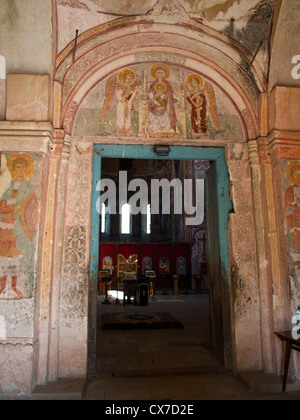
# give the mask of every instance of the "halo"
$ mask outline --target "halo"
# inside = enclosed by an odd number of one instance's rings
[[[136,75],[134,71],[130,69],[127,68],[123,70],[119,73],[119,79],[121,82],[122,84],[124,81],[124,79],[127,74],[130,74],[132,76],[132,80],[130,84],[131,84],[135,81],[136,77]]]
[[[201,87],[203,86],[203,81],[202,77],[196,74],[193,74],[189,76],[187,80],[188,83],[191,88],[194,88],[191,83],[192,79],[196,79],[198,80]]]
[[[298,167],[300,171],[300,162],[298,161],[293,161],[287,166],[286,171],[286,176],[289,181],[292,185],[294,185],[298,182],[295,179],[293,174],[292,173],[293,169],[297,167]]]
[[[158,89],[161,85],[163,88],[163,93],[165,93],[167,89],[166,85],[163,83],[156,83],[155,88],[155,89],[158,93],[159,90]]]
[[[170,71],[169,67],[168,67],[163,64],[155,64],[151,69],[151,74],[154,79],[157,79],[156,74],[158,70],[163,70],[165,72],[166,76],[165,78],[168,79],[170,75]]]
[[[6,164],[9,171],[13,180],[16,176],[16,174],[14,169],[14,165],[15,161],[19,159],[26,160],[28,166],[24,176],[27,179],[31,177],[34,172],[34,163],[33,159],[30,155],[23,153],[19,153],[17,154],[11,155],[7,160]]]

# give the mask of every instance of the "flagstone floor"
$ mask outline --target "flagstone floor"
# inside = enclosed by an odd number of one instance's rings
[[[104,409],[126,405],[133,407],[132,401],[140,401],[140,405],[150,401],[175,401],[170,405],[183,401],[192,401],[197,409],[202,407],[194,402],[208,400],[300,400],[300,391],[299,384],[288,383],[286,394],[281,392],[282,386],[281,379],[261,372],[240,373],[238,378],[230,372],[226,372],[223,366],[211,353],[206,345],[209,341],[209,303],[207,295],[157,295],[155,300],[146,307],[113,305],[114,299],[110,305],[102,305],[104,297],[98,296],[98,315],[97,374],[87,379],[62,379],[44,386],[37,386],[31,396],[0,395],[0,400],[96,400],[101,402],[100,407]],[[101,315],[109,312],[136,313],[167,312],[183,323],[184,329],[104,331],[101,327]]]
[[[202,373],[210,371],[223,372],[223,365],[204,347],[203,343],[209,343],[208,296],[204,295],[157,295],[154,301],[150,301],[147,307],[131,305],[102,305],[103,298],[99,298],[97,358],[97,369],[98,373],[122,376],[163,374],[174,370],[178,373],[194,372],[198,371]],[[166,312],[173,316],[184,325],[184,329],[140,330],[129,330],[101,331],[101,315],[110,312],[118,312],[131,314],[135,313]]]
[[[209,324],[209,303],[207,295],[157,295],[155,301],[150,301],[147,307],[115,305],[114,299],[110,299],[112,305],[103,305],[104,296],[98,296],[98,309],[97,375],[87,382],[83,400],[111,400],[115,401],[136,400],[256,400],[262,399],[273,400],[300,400],[300,392],[289,392],[282,394],[278,387],[278,392],[264,393],[251,390],[229,372],[225,371],[223,365],[212,355],[206,344],[210,341]],[[184,329],[106,331],[101,330],[101,314],[109,312],[136,313],[167,312],[183,323]]]

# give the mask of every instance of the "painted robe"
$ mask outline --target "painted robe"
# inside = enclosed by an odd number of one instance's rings
[[[286,193],[285,203],[287,210],[287,218],[290,229],[291,235],[291,245],[299,255],[300,253],[300,206],[296,203],[296,199],[295,195],[296,187],[299,191],[298,197],[300,196],[300,187],[290,186]]]
[[[208,128],[206,120],[207,116],[207,101],[204,92],[201,90],[196,90],[189,93],[186,99],[190,103],[191,107],[191,118],[192,130],[193,134],[207,134]]]
[[[134,105],[135,100],[137,95],[139,86],[126,86],[120,84],[117,88],[116,94],[118,103],[117,106],[117,115],[116,130],[116,134],[121,135],[133,135],[132,116]]]
[[[17,275],[22,264],[28,266],[32,264],[33,251],[33,245],[32,241],[36,225],[37,198],[33,188],[29,181],[25,180],[21,182],[13,180],[10,186],[0,199],[0,269],[2,274],[9,275]]]
[[[148,131],[151,132],[168,131],[172,129],[176,133],[176,125],[177,121],[175,108],[174,93],[173,89],[170,83],[166,79],[161,82],[166,86],[166,91],[164,92],[164,96],[165,106],[157,106],[155,102],[156,102],[157,93],[155,87],[157,83],[157,80],[154,81],[151,86],[148,93],[149,100],[148,105],[148,112],[149,124]]]

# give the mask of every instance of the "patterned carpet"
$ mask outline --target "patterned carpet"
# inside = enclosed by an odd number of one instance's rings
[[[122,313],[107,313],[102,315],[102,329],[107,330],[117,330],[140,329],[180,329],[184,328],[183,324],[175,318],[169,314],[165,312],[161,312],[157,313],[138,313],[134,314]]]

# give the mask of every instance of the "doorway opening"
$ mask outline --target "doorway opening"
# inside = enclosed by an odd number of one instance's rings
[[[224,365],[228,369],[230,343],[224,332],[224,323],[228,324],[229,308],[224,308],[224,286],[228,281],[228,255],[226,247],[227,236],[221,237],[224,228],[227,235],[227,223],[230,210],[229,189],[227,195],[224,188],[228,179],[223,151],[219,149],[211,149],[211,154],[196,152],[193,148],[174,147],[169,157],[158,159],[152,147],[122,146],[116,154],[116,146],[100,146],[95,148],[94,177],[94,191],[98,192],[93,197],[92,249],[89,332],[90,336],[89,357],[89,374],[136,374],[186,370],[203,372],[209,369],[221,369]],[[154,189],[149,185],[153,179],[172,181],[177,180],[190,191],[185,192],[174,183],[169,190],[171,211],[161,211],[168,201],[161,188],[158,203],[150,199]],[[190,206],[195,212],[201,209],[200,198],[203,206],[203,218],[197,218],[191,223],[185,223],[186,219],[191,220],[184,211],[179,212],[178,198],[181,194],[183,198],[182,208],[190,197]],[[141,188],[130,188],[130,182],[139,179],[149,186],[146,200],[141,193]],[[204,206],[204,189],[196,194],[202,184],[195,181],[206,179],[205,196],[206,205]],[[120,175],[126,174],[126,196],[124,190]],[[155,275],[147,278],[147,288],[143,290],[141,284],[145,284],[145,275],[150,273]],[[102,278],[98,273],[108,273],[109,282]],[[106,180],[105,187],[99,187],[99,179]],[[137,325],[141,320],[146,321],[142,330]],[[115,200],[109,200],[109,191],[114,193]],[[140,211],[131,211],[134,204],[138,205]],[[192,183],[183,184],[188,178]],[[158,214],[155,210],[155,206],[159,208]],[[93,209],[98,206],[97,214]],[[207,350],[211,347],[213,354]]]

